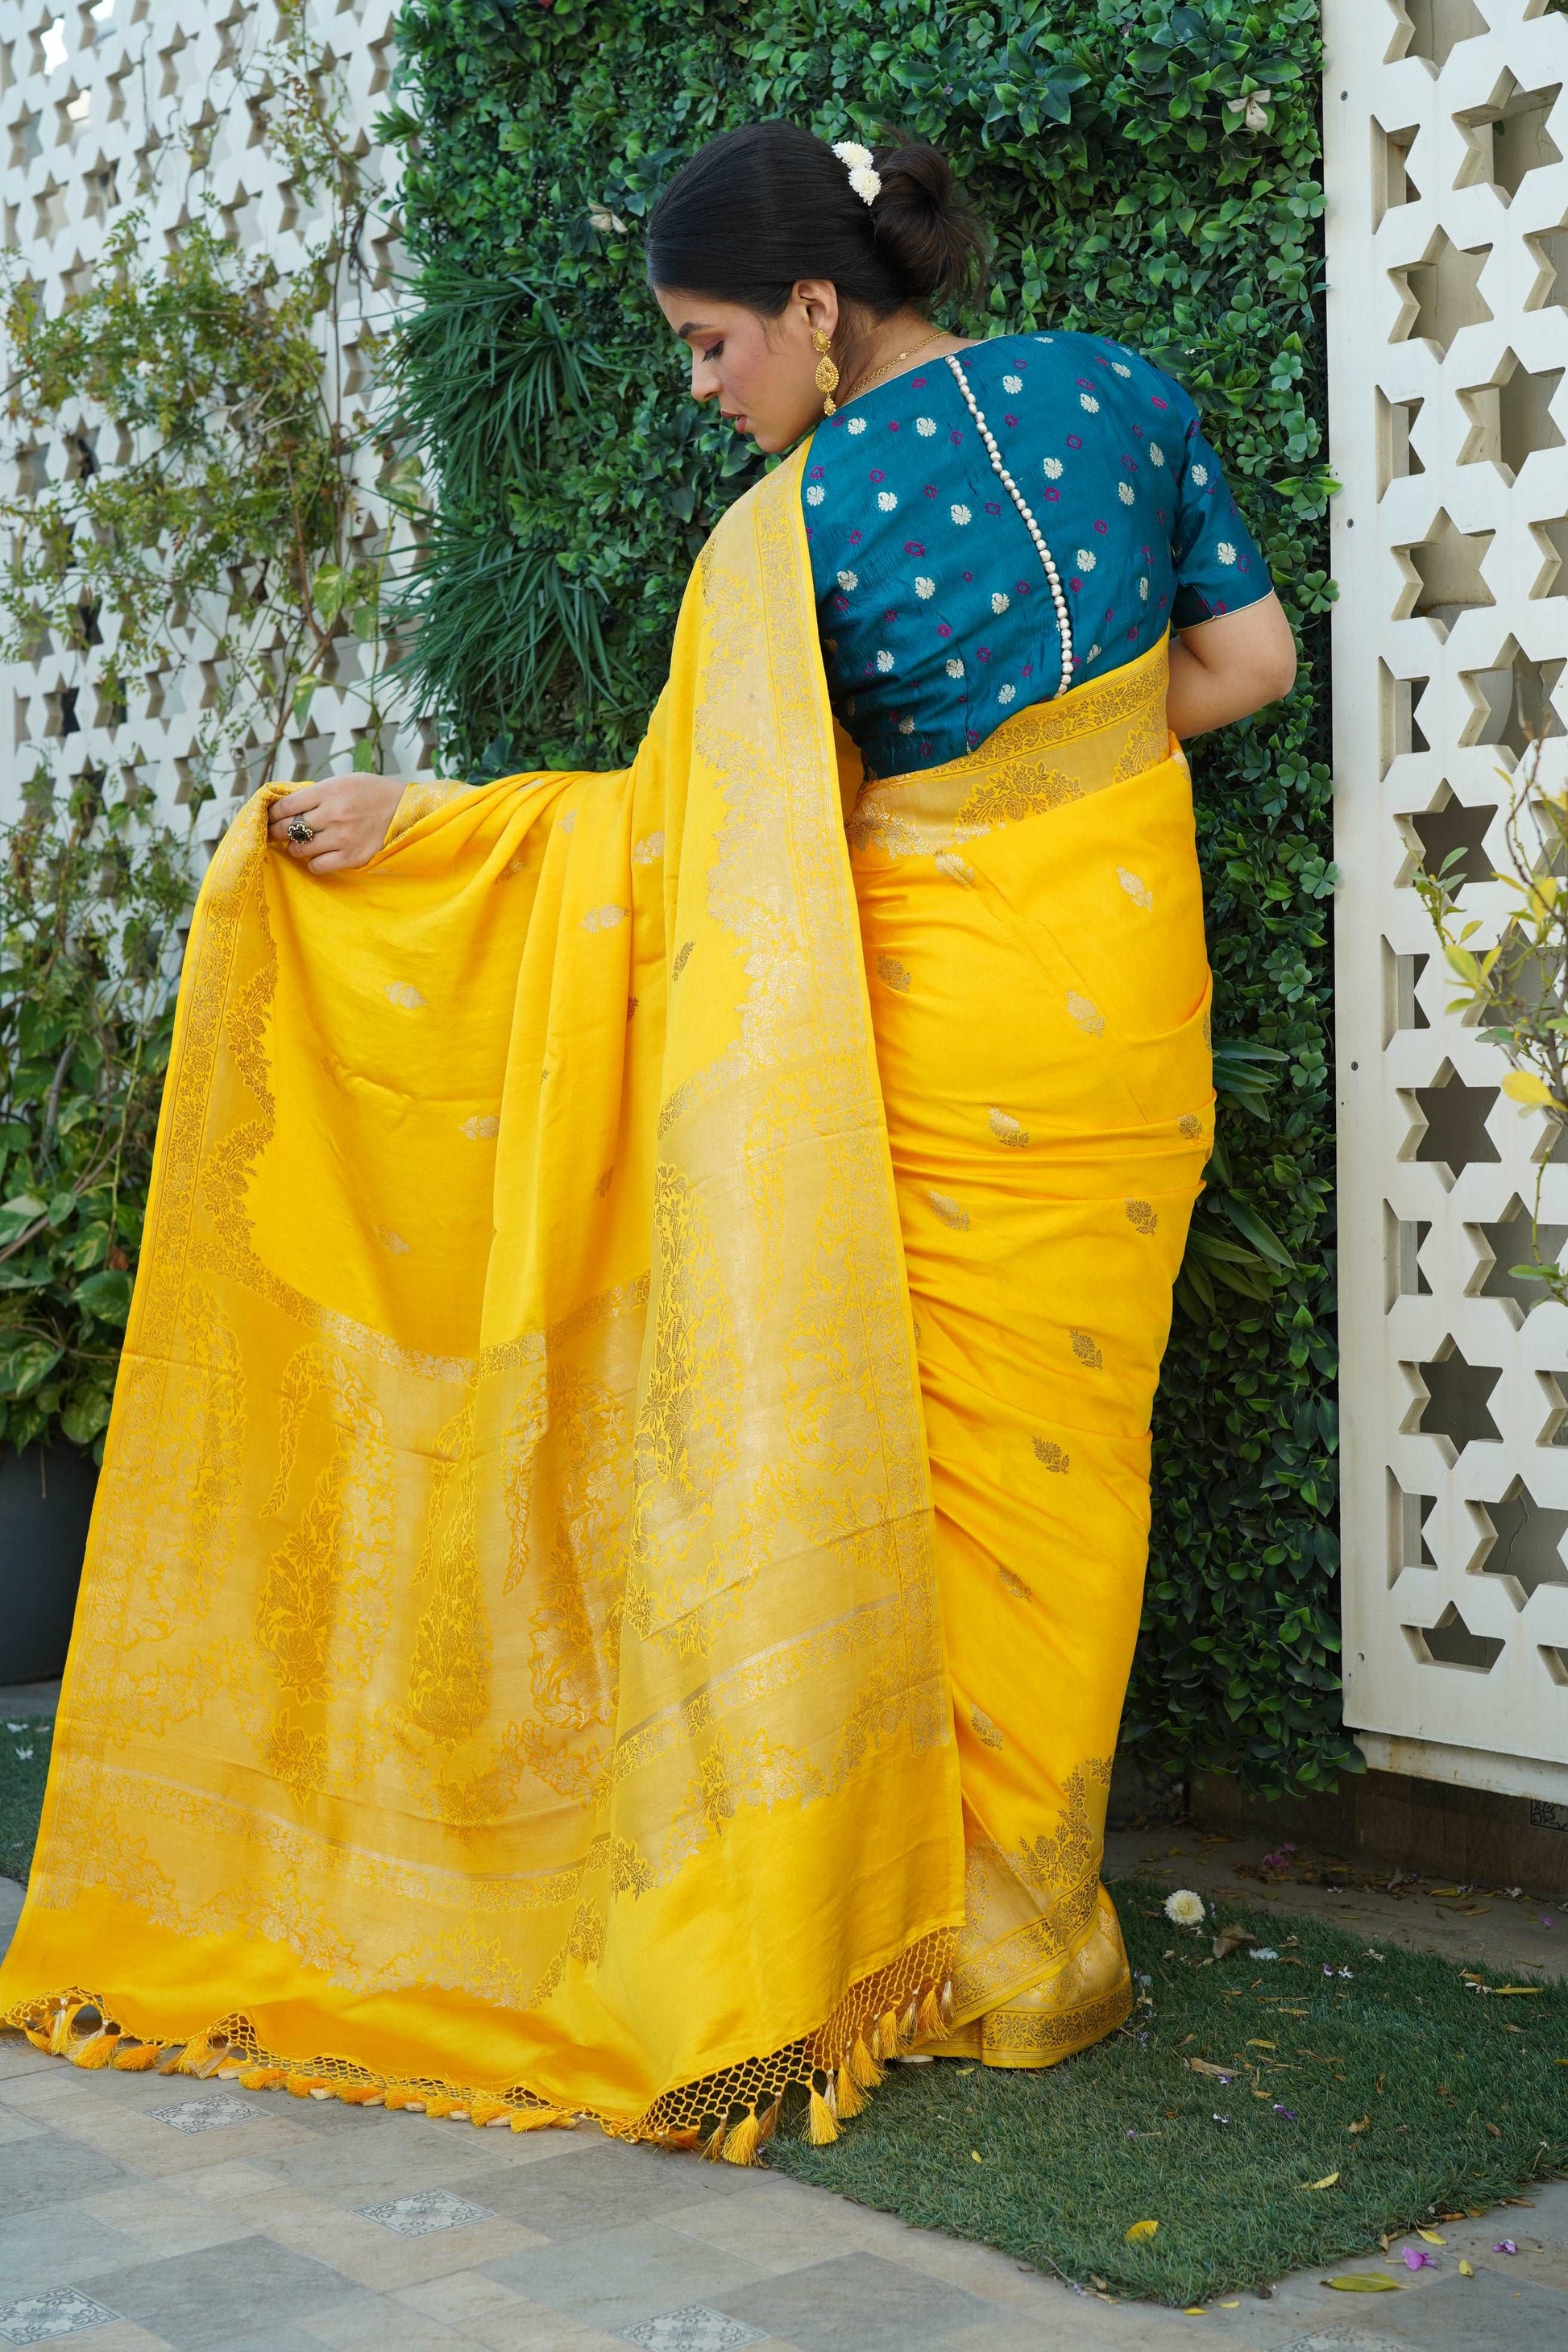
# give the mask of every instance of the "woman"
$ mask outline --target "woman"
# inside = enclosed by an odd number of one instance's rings
[[[978,236],[932,149],[868,152],[771,123],[712,142],[668,190],[649,226],[648,270],[664,317],[692,351],[692,385],[770,452],[800,446],[721,522],[691,575],[664,693],[629,771],[427,788],[360,775],[258,797],[221,846],[194,926],[150,1217],[29,1905],[0,1983],[0,2011],[78,2063],[177,2067],[523,2126],[570,2114],[749,2162],[795,2094],[824,2139],[900,2054],[1043,2065],[1098,2038],[1128,2012],[1127,1962],[1098,1874],[1109,1769],[1136,1623],[1148,1526],[1148,1416],[1188,1216],[1209,1146],[1208,992],[1184,736],[1258,708],[1290,683],[1290,636],[1184,394],[1131,352],[1078,334],[966,342],[932,327],[922,306],[965,281]]]

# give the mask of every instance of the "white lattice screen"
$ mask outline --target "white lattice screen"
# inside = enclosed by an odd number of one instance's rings
[[[1462,851],[1465,908],[1494,939],[1506,917],[1499,769],[1511,772],[1535,734],[1562,735],[1568,688],[1568,17],[1530,0],[1326,0],[1326,114],[1331,457],[1344,492],[1334,501],[1336,850],[1344,877],[1337,905],[1347,1716],[1373,1764],[1551,1800],[1568,1796],[1568,1318],[1509,1270],[1530,1255],[1528,1211],[1545,1140],[1539,1114],[1521,1117],[1499,1092],[1502,1058],[1447,1007],[1446,970],[1410,876]],[[1568,1168],[1551,1165],[1542,1201],[1549,1241],[1568,1243]],[[1545,776],[1564,782],[1568,746],[1547,742]]]
[[[247,250],[265,247],[286,272],[301,258],[311,219],[281,160],[258,137],[252,111],[234,92],[235,63],[276,43],[280,29],[276,0],[91,0],[62,9],[46,0],[0,0],[0,194],[5,246],[16,249],[51,306],[81,279],[112,223],[132,205],[145,212],[150,247],[212,195],[226,230]],[[10,816],[41,744],[64,777],[133,763],[172,823],[191,792],[193,744],[205,696],[213,694],[212,643],[193,631],[184,661],[143,678],[122,719],[95,688],[102,651],[53,644],[34,661],[0,671],[0,742],[7,752],[0,785],[0,820]],[[306,16],[313,41],[345,95],[347,118],[359,131],[367,176],[392,194],[393,158],[374,150],[370,133],[391,77],[395,0],[309,0]],[[284,751],[282,772],[301,778],[347,765],[365,715],[341,667]],[[395,261],[382,205],[365,230],[363,289],[351,293],[347,334],[350,383],[367,376],[355,335],[366,319],[384,322]],[[24,481],[59,478],[81,459],[101,421],[85,412],[21,457]],[[382,760],[393,772],[427,772],[428,740],[421,728],[383,735]],[[194,175],[175,133],[216,119],[207,167]],[[368,550],[386,520],[367,486],[355,526],[361,550]],[[234,803],[226,799],[200,810],[197,837],[209,844],[227,824]]]

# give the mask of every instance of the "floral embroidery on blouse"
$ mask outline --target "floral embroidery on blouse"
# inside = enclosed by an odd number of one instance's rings
[[[831,697],[871,777],[936,764],[977,748],[1005,718],[1056,693],[1062,657],[1048,586],[1024,522],[998,483],[950,369],[939,362],[893,379],[818,426],[808,451],[802,496]],[[1054,553],[1071,610],[1076,683],[1114,670],[1145,652],[1165,633],[1244,608],[1271,592],[1267,568],[1237,510],[1189,394],[1149,361],[1101,337],[1067,333],[1000,337],[968,350],[963,365],[983,412]]]

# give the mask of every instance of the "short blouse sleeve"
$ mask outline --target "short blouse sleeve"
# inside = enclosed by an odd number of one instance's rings
[[[1170,546],[1176,586],[1172,609],[1172,627],[1180,630],[1241,610],[1271,593],[1273,586],[1264,560],[1241,517],[1214,451],[1204,436],[1195,407],[1184,393],[1177,393],[1186,420]]]

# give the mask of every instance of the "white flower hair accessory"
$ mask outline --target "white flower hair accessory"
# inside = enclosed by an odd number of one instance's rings
[[[842,142],[834,143],[833,153],[847,169],[850,186],[867,205],[871,205],[881,192],[881,179],[873,167],[874,160],[871,151],[855,142]]]

